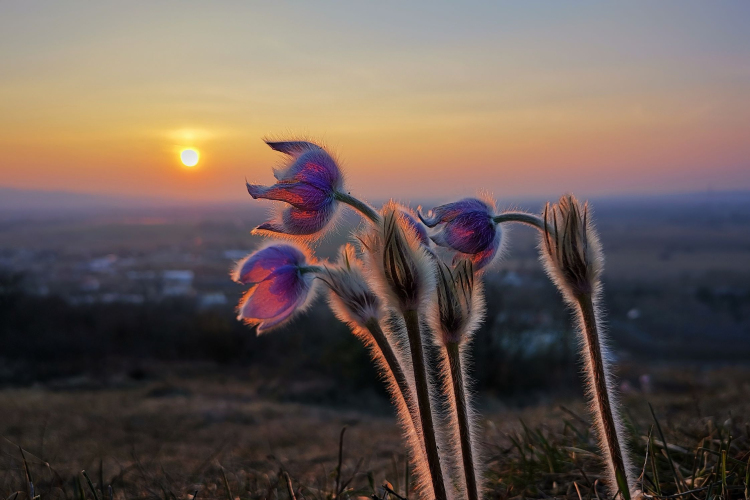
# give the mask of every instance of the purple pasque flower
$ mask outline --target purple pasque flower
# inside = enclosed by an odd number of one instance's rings
[[[237,264],[231,276],[235,281],[251,286],[238,304],[238,318],[250,325],[257,325],[257,333],[261,334],[285,322],[311,302],[314,295],[315,272],[319,269],[314,266],[309,251],[301,247],[286,243],[276,243],[264,247],[251,254]]]
[[[273,171],[278,182],[271,186],[246,183],[249,194],[255,199],[265,199],[285,202],[291,205],[281,212],[277,219],[258,226],[253,232],[268,232],[302,236],[311,235],[323,230],[334,217],[337,206],[336,194],[343,189],[343,178],[336,162],[326,150],[316,144],[302,141],[266,142],[274,150],[284,153],[290,157],[290,162],[284,167]]]
[[[495,209],[492,203],[476,198],[466,198],[459,201],[435,207],[425,216],[418,212],[420,220],[427,226],[432,228],[442,223],[441,229],[430,237],[439,246],[447,247],[456,251],[455,261],[465,258],[472,261],[475,270],[479,270],[489,264],[497,254],[501,243],[501,230],[498,225],[493,219]]]

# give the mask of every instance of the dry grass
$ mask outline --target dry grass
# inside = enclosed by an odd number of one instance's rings
[[[118,389],[57,391],[41,388],[0,390],[0,453],[0,497],[23,500],[31,493],[45,498],[94,498],[81,470],[87,470],[99,498],[117,498],[192,498],[197,490],[199,498],[290,498],[285,473],[289,475],[297,499],[336,497],[337,481],[343,497],[370,496],[387,480],[401,496],[407,493],[402,443],[393,418],[359,411],[264,401],[239,381],[171,380]],[[634,434],[634,459],[642,468],[646,452],[646,437],[654,424],[646,401],[652,401],[670,449],[666,455],[657,428],[652,429],[651,459],[646,468],[648,491],[666,496],[695,489],[700,490],[683,498],[743,498],[750,446],[746,415],[750,415],[750,383],[746,371],[725,369],[712,372],[669,371],[670,376],[655,374],[666,389],[651,395],[631,394],[625,400]],[[538,497],[603,498],[603,490],[595,487],[600,470],[582,402],[568,400],[522,409],[502,409],[496,401],[484,413],[489,466],[489,498]],[[346,426],[341,476],[337,475],[340,430]],[[33,493],[26,480],[27,471],[33,484]],[[28,465],[24,468],[20,446]]]

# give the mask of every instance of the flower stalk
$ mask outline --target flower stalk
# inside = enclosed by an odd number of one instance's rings
[[[475,281],[473,264],[470,260],[462,260],[453,269],[442,261],[436,261],[436,296],[432,306],[431,324],[435,333],[436,342],[442,349],[441,370],[443,377],[444,391],[448,399],[452,418],[450,428],[453,433],[453,440],[458,442],[460,449],[452,449],[453,454],[461,457],[461,466],[463,471],[465,491],[468,500],[478,500],[480,493],[479,479],[480,474],[477,465],[477,450],[472,437],[476,425],[467,388],[466,366],[464,362],[465,350],[482,319],[484,310],[484,300],[480,282]]]
[[[409,407],[413,405],[414,399],[410,385],[402,366],[397,356],[383,330],[379,323],[375,318],[371,318],[365,324],[366,329],[368,330],[375,344],[379,350],[387,366],[391,373],[405,405]],[[421,424],[416,417],[416,413],[410,408],[410,414],[412,417],[414,427],[417,434],[421,434]]]
[[[513,222],[522,223],[536,228],[542,231],[545,229],[543,219],[537,215],[524,212],[504,212],[494,216],[491,219],[497,224],[508,222]]]
[[[462,462],[465,478],[467,496],[469,500],[478,500],[479,494],[475,465],[475,460],[471,435],[470,416],[462,365],[460,347],[458,343],[451,343],[446,345],[446,350],[450,371],[459,435],[462,458]]]
[[[613,470],[616,485],[625,500],[630,499],[627,475],[622,450],[620,445],[612,402],[610,397],[608,383],[608,376],[600,342],[596,314],[596,309],[590,293],[578,297],[578,303],[581,327],[588,357],[585,363],[589,368],[587,372],[590,387],[595,394],[594,402],[596,406],[595,411],[599,416],[603,440],[606,444],[610,466]]]
[[[347,193],[336,191],[333,195],[335,199],[352,207],[366,217],[372,222],[376,224],[380,223],[381,219],[377,211],[364,202],[353,196]]]
[[[603,332],[598,317],[601,311],[598,302],[601,291],[600,277],[603,265],[603,256],[598,238],[588,216],[588,205],[582,205],[570,194],[561,198],[556,205],[546,205],[543,217],[544,229],[541,248],[545,269],[562,294],[566,302],[577,313],[588,392],[592,412],[595,418],[600,448],[608,470],[608,485],[613,496],[619,491],[625,500],[630,500],[629,461],[622,440],[623,432],[615,388],[611,381]]]
[[[407,310],[402,314],[406,325],[410,351],[413,367],[418,406],[426,455],[435,496],[435,500],[446,500],[447,498],[438,449],[430,399],[425,360],[418,312],[414,310]]]

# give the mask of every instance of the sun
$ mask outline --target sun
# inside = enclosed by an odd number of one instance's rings
[[[199,153],[196,149],[188,148],[190,149],[185,149],[180,152],[180,157],[183,164],[188,167],[192,167],[198,164],[199,158]]]

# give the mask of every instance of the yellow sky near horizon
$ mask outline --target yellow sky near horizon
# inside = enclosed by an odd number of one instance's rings
[[[750,188],[750,36],[743,27],[750,10],[740,2],[713,8],[695,2],[666,3],[616,7],[585,3],[576,7],[478,4],[471,8],[440,4],[427,6],[320,4],[319,8],[296,4],[135,2],[126,9],[120,5],[35,3],[6,4],[0,20],[0,186],[209,201],[245,199],[244,180],[272,183],[271,169],[281,158],[262,143],[262,137],[306,136],[329,144],[343,162],[350,189],[367,197],[452,197],[489,189],[499,196],[532,196],[574,191],[584,195]],[[200,150],[200,163],[191,169],[180,164],[179,151],[187,146]]]

